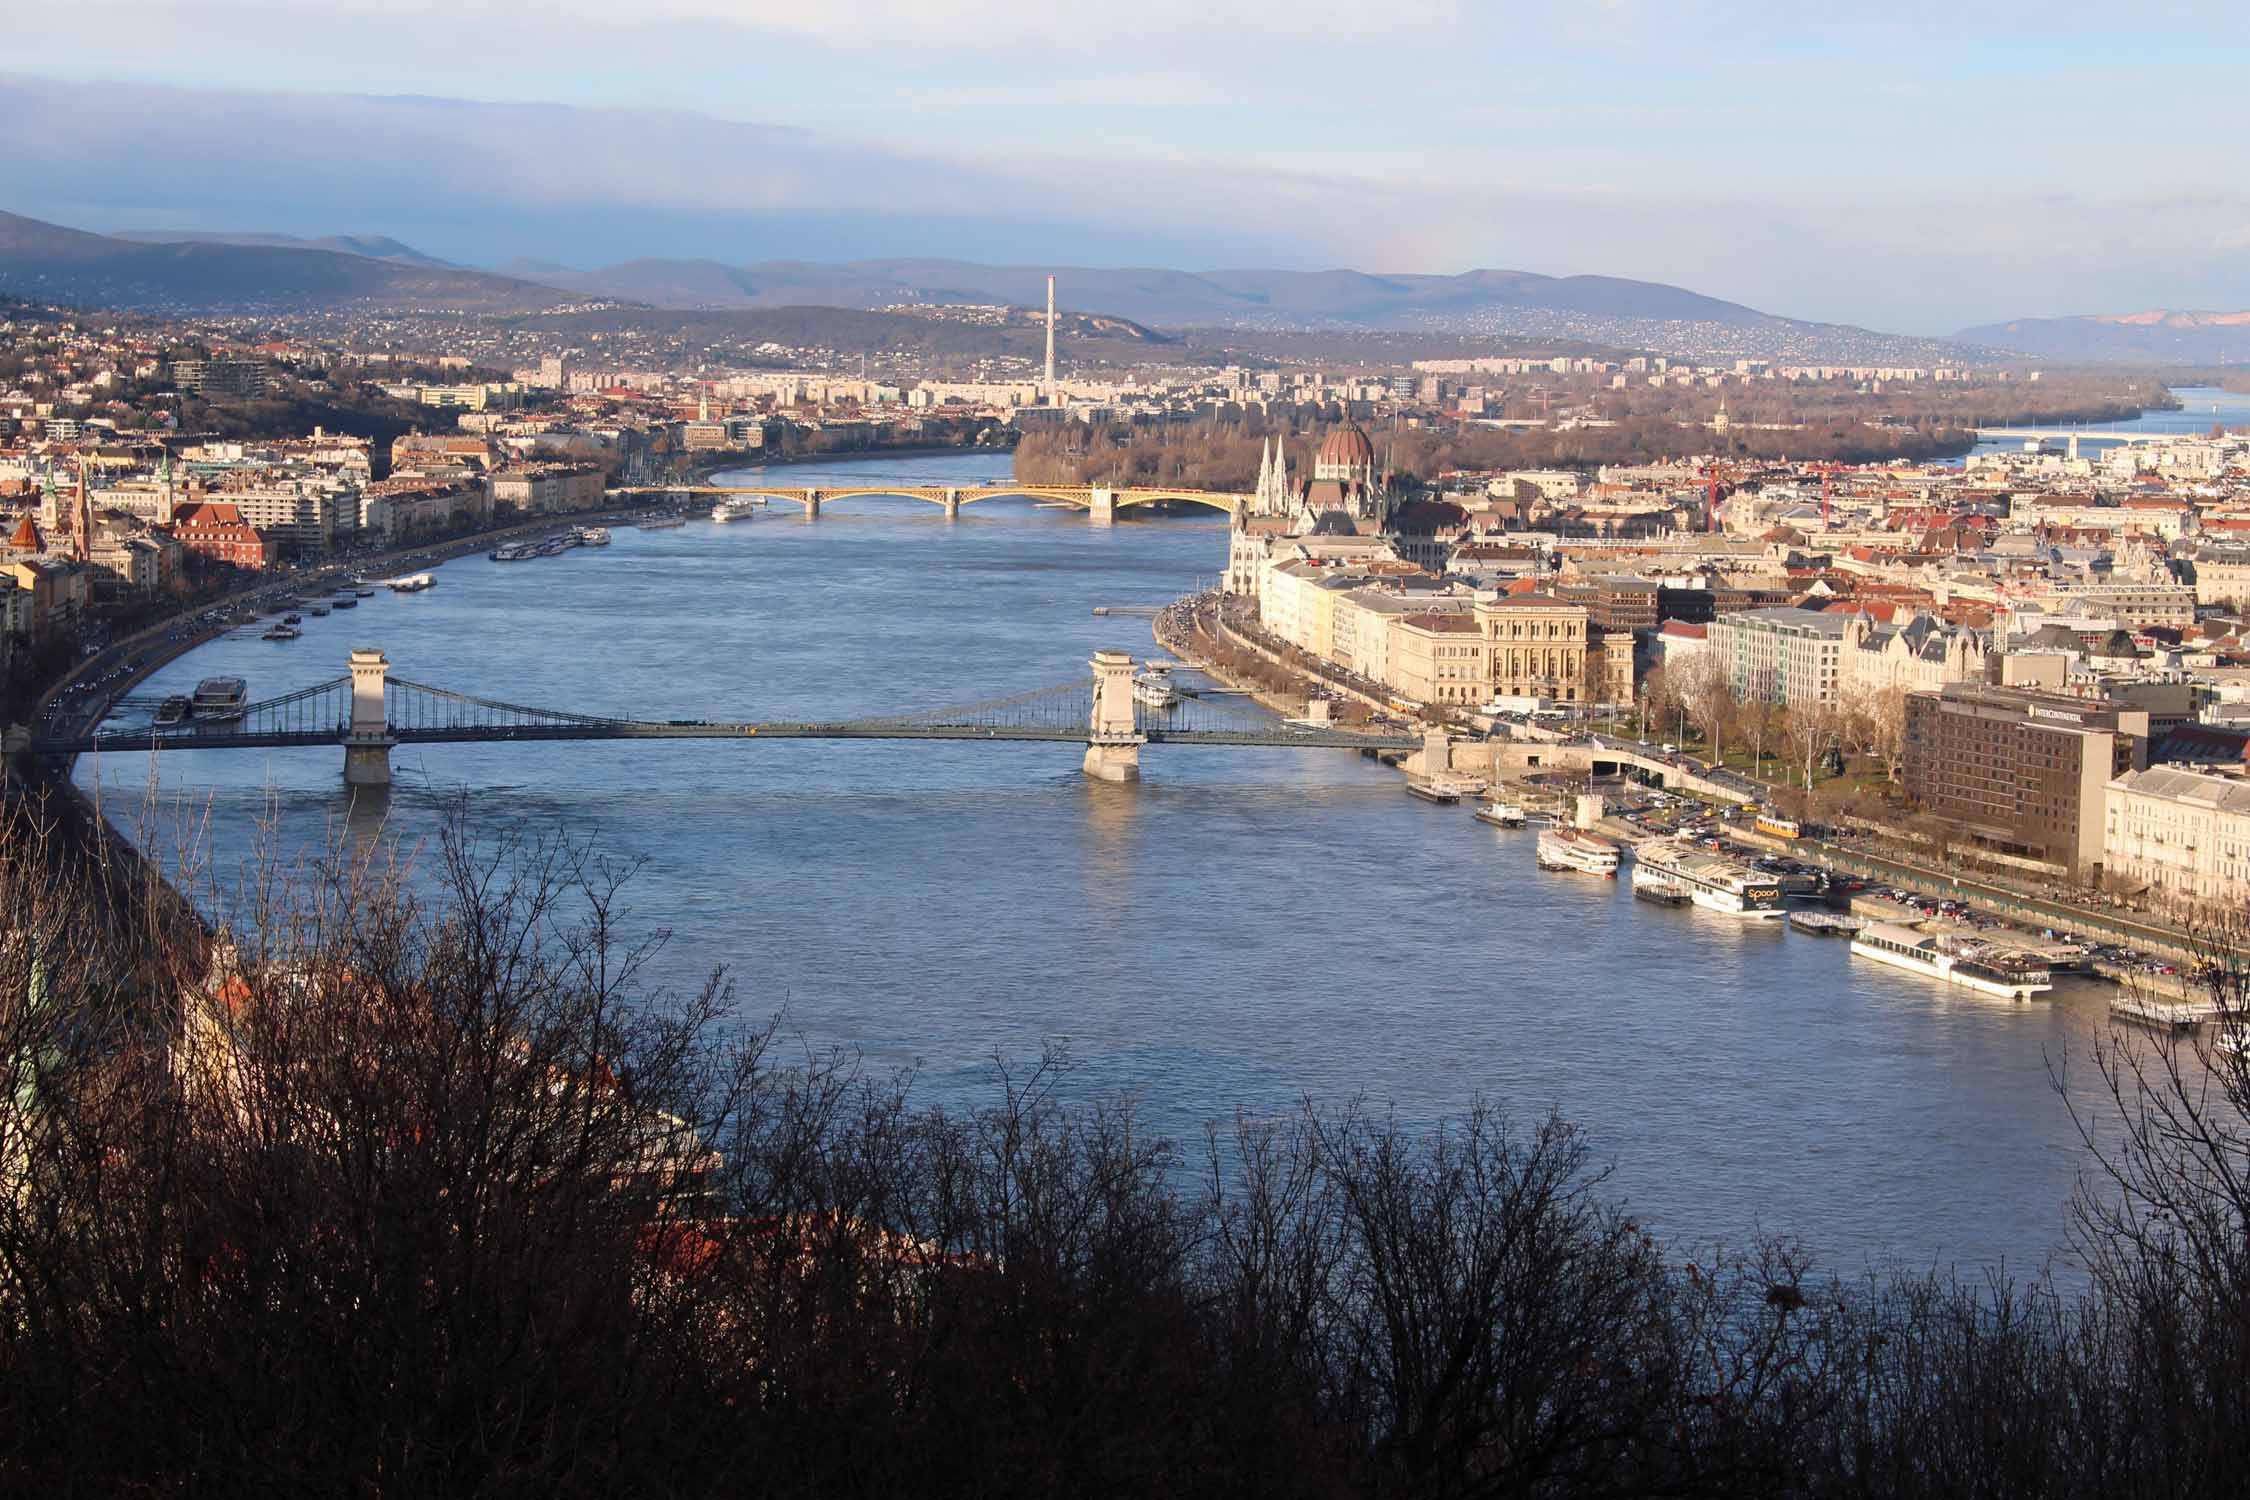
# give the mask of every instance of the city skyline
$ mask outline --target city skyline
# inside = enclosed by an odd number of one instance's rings
[[[100,5],[102,49],[59,12],[20,18],[18,56],[80,59],[0,77],[0,97],[20,126],[10,210],[91,228],[391,234],[435,256],[485,266],[524,256],[583,266],[647,256],[828,260],[918,254],[1021,263],[1449,272],[1484,267],[1660,280],[1788,316],[1924,334],[2017,317],[2250,304],[2250,197],[2205,188],[2212,160],[2193,146],[2231,123],[2223,40],[2245,24],[2217,7],[2171,7],[2125,34],[2090,6],[1913,7],[1878,18],[1753,6],[1513,8],[1502,15],[1422,3],[1386,9],[1152,6],[1094,23],[1014,4],[857,6],[849,16],[665,0],[623,26],[601,8],[566,2],[534,33],[494,6],[329,7],[318,21],[275,26],[275,6],[123,3]]]

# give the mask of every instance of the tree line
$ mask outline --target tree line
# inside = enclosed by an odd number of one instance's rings
[[[1665,1244],[1608,1197],[1594,1143],[1579,1127],[1480,1101],[1435,1129],[1349,1105],[1236,1122],[1185,1144],[1155,1138],[1127,1102],[1075,1102],[1063,1059],[997,1065],[985,1105],[941,1110],[845,1055],[807,1055],[717,973],[692,994],[653,994],[620,907],[632,871],[562,843],[441,841],[418,883],[349,857],[251,874],[212,931],[155,897],[87,906],[76,883],[103,858],[62,859],[48,830],[19,823],[0,846],[0,1475],[14,1492],[461,1495],[2055,1496],[2236,1495],[2250,1444],[2250,1194],[2238,1171],[2250,1091],[2240,1058],[2115,1042],[2095,1054],[2121,1106],[2073,1220],[2093,1279],[2082,1294],[2043,1279],[1825,1278],[1786,1240],[1712,1252]]]

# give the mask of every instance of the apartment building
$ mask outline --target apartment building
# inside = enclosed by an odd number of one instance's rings
[[[2143,889],[2166,903],[2183,906],[2238,907],[2250,899],[2250,780],[2169,766],[2153,766],[2114,778],[2107,784],[2103,863],[2111,882]]]
[[[1728,669],[1734,695],[1743,702],[1764,701],[1795,710],[1831,706],[1837,702],[1844,635],[1850,623],[1847,617],[1792,606],[1721,615],[1708,625],[1707,639],[1711,653]]]

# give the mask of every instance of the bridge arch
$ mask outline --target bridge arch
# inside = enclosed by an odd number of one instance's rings
[[[1237,512],[1245,498],[1228,493],[1199,490],[1152,487],[1115,490],[1115,505],[1119,510],[1168,502],[1188,503],[1209,508],[1231,516]]]

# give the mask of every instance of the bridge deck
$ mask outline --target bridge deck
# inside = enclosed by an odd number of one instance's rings
[[[1022,742],[1085,744],[1090,736],[1084,728],[990,727],[967,725],[752,722],[666,723],[618,721],[612,723],[469,725],[429,728],[395,725],[386,736],[395,745],[471,744],[643,740],[809,740]],[[34,742],[34,753],[59,755],[176,750],[339,748],[350,742],[342,728],[331,730],[251,731],[236,733],[207,730],[128,730]],[[1283,727],[1272,730],[1147,730],[1142,737],[1150,744],[1411,751],[1421,747],[1418,738]]]

